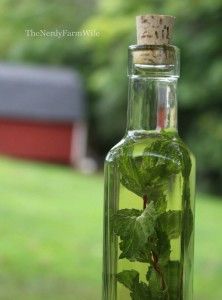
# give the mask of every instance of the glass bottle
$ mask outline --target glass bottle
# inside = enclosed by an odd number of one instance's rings
[[[177,128],[177,98],[176,91],[179,74],[179,51],[177,47],[168,45],[135,45],[129,47],[129,63],[128,67],[129,85],[128,113],[127,128],[124,138],[110,150],[105,161],[105,193],[104,216],[104,245],[103,268],[103,300],[193,300],[192,286],[193,278],[194,220],[195,158],[178,135]],[[157,54],[160,58],[154,62],[146,58],[151,52]]]

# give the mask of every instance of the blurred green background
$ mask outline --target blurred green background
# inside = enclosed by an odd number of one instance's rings
[[[198,177],[198,190],[196,218],[195,287],[195,300],[222,299],[222,261],[220,255],[222,251],[222,243],[220,230],[222,207],[222,121],[222,58],[221,54],[222,2],[218,0],[153,0],[148,1],[118,0],[107,1],[97,0],[53,0],[49,1],[37,0],[1,0],[0,5],[0,59],[5,61],[69,66],[79,71],[83,79],[88,102],[89,138],[89,155],[96,158],[102,164],[103,158],[108,149],[123,136],[126,118],[127,90],[127,46],[135,42],[135,15],[149,13],[171,14],[176,16],[174,44],[181,48],[181,78],[178,89],[179,109],[179,132],[197,157]],[[1,158],[0,163],[0,233],[0,299],[36,300],[41,299],[73,299],[77,300],[100,299],[101,274],[102,214],[102,174],[85,176],[67,167],[25,162]],[[27,29],[52,31],[66,29],[71,31],[96,30],[101,33],[98,37],[46,38],[28,38],[25,33]]]

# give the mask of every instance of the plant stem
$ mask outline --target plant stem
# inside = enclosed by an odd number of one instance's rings
[[[153,267],[158,274],[160,278],[161,282],[161,288],[163,291],[167,289],[168,287],[164,277],[164,275],[161,269],[159,264],[158,263],[158,256],[153,252],[155,251],[151,251],[152,256],[151,254],[152,259],[151,262]],[[145,209],[148,203],[148,197],[145,193],[142,198],[143,198],[143,209]],[[167,290],[167,300],[169,300],[169,294]]]
[[[168,287],[164,277],[164,275],[161,269],[159,264],[158,263],[158,258],[156,254],[155,255],[154,251],[151,251],[152,257],[152,258],[151,262],[153,267],[158,274],[160,278],[161,282],[161,288],[163,291],[167,289]],[[167,290],[167,300],[169,300],[169,294]]]
[[[143,195],[143,209],[145,209],[148,202],[148,198],[147,195]]]

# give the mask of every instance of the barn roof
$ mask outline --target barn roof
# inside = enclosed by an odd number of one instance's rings
[[[50,121],[71,121],[84,119],[85,115],[85,106],[84,95],[79,75],[73,70],[63,68],[41,67],[0,63],[0,117],[8,117],[20,119],[45,120]]]

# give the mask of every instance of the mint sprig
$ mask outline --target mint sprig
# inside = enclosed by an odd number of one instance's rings
[[[147,263],[148,269],[146,277],[147,282],[143,282],[139,280],[140,274],[135,270],[125,270],[117,274],[117,280],[130,290],[131,300],[160,299],[173,300],[180,299],[180,295],[182,282],[182,266],[180,262],[170,260],[171,247],[170,240],[179,238],[181,236],[188,244],[193,228],[193,215],[190,204],[190,197],[189,178],[191,167],[191,163],[189,154],[181,141],[170,134],[162,132],[157,139],[145,148],[142,156],[136,156],[134,152],[134,144],[132,140],[121,146],[118,150],[118,155],[117,164],[119,171],[121,184],[126,188],[141,198],[143,210],[131,209],[122,209],[117,211],[112,218],[112,226],[115,235],[119,237],[119,247],[121,251],[119,259],[126,259],[132,262],[139,261],[137,262]],[[183,179],[183,198],[184,210],[167,210],[167,187],[169,178],[181,172]],[[186,226],[185,230],[182,229],[185,222]]]

